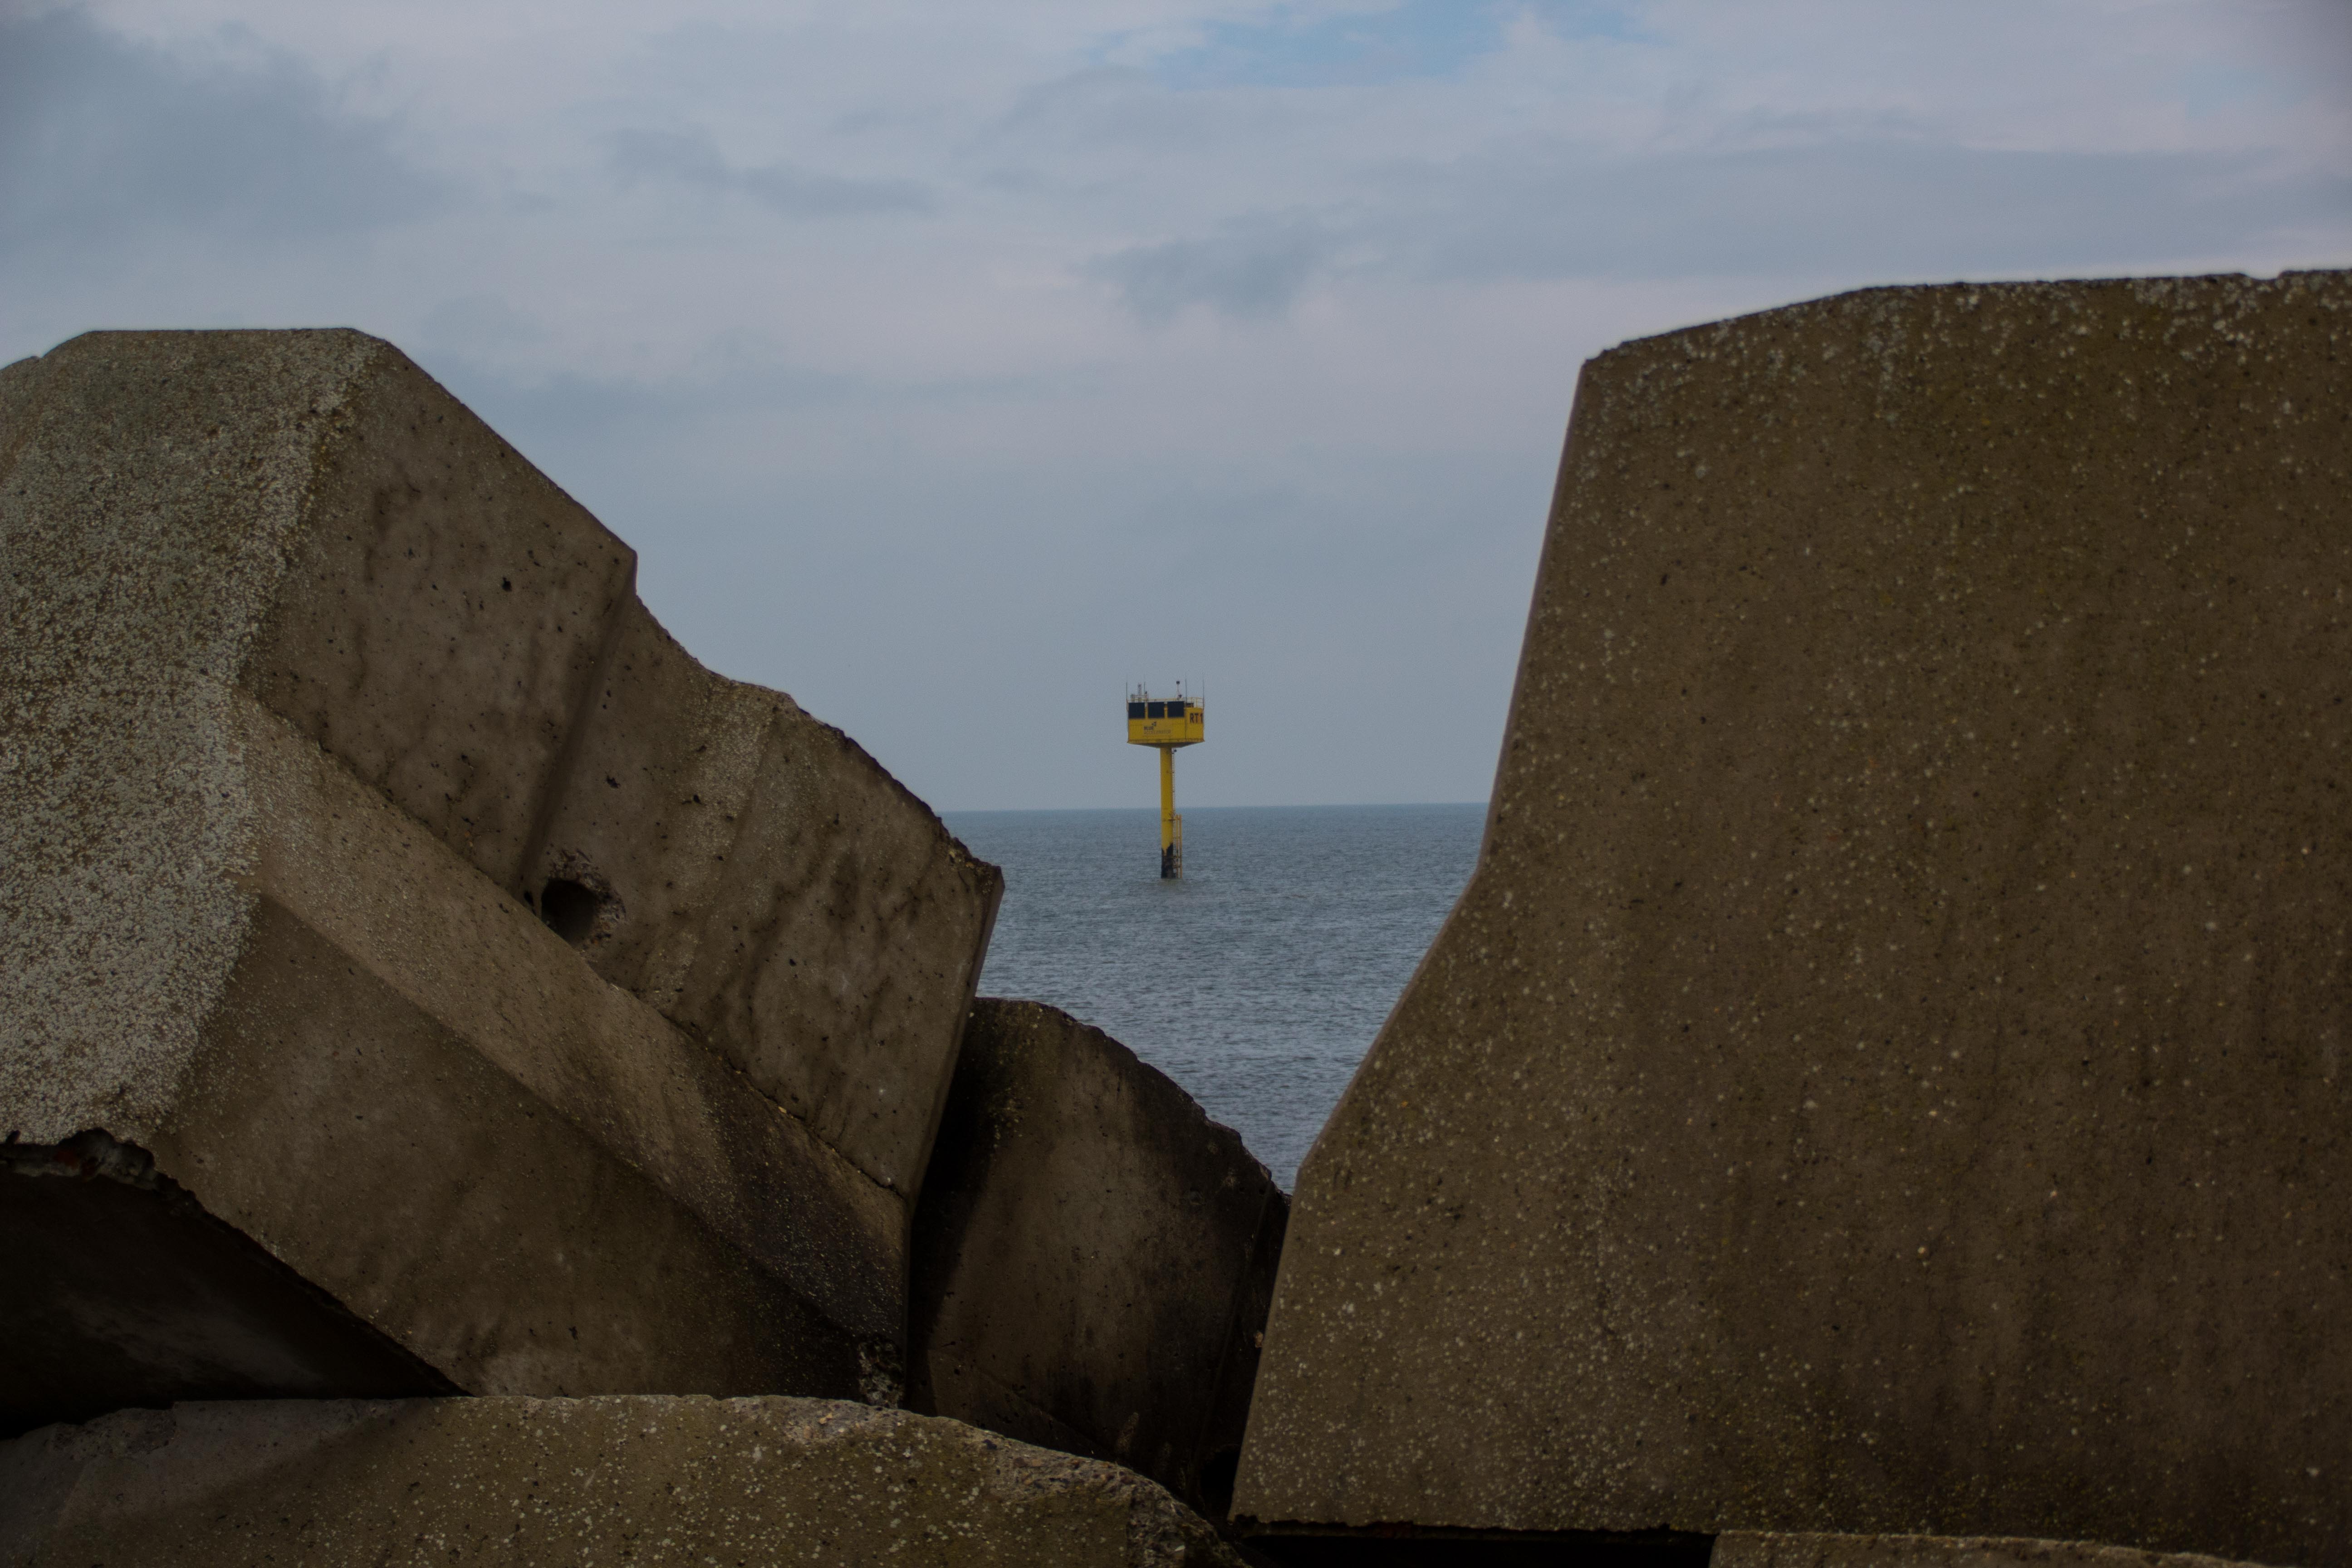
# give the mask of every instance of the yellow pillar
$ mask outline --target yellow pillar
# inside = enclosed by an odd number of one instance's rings
[[[1181,878],[1182,873],[1181,819],[1175,812],[1173,759],[1177,747],[1163,745],[1157,748],[1160,756],[1161,846],[1161,875],[1164,879]]]

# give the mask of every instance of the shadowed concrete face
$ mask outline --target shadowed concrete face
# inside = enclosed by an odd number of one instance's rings
[[[2346,984],[2352,933],[2352,279],[2305,273],[2263,284],[2240,279],[1874,290],[1629,344],[1592,361],[1580,384],[1478,872],[1304,1167],[1235,1503],[1259,1518],[1539,1529],[1906,1531],[2091,1539],[2279,1563],[2352,1558],[2352,1084]]]
[[[1176,1085],[1101,1032],[1040,1004],[982,998],[971,1014],[932,1172],[915,1219],[908,1403],[1046,1446],[1130,1464],[1213,1516],[1223,1517],[1241,1441],[1288,1203],[1232,1130],[1212,1121]]]
[[[156,1176],[143,1153],[96,1134],[60,1147],[6,1146],[0,1153],[6,1196],[0,1203],[0,1317],[9,1333],[5,1373],[0,1373],[0,1431],[14,1433],[53,1419],[83,1419],[174,1394],[220,1398],[362,1392],[381,1397],[457,1393],[455,1385],[243,1234],[210,1215],[178,1184]]]
[[[93,334],[0,372],[0,1126],[26,1156],[0,1178],[0,1226],[54,1240],[65,1200],[36,1175],[45,1151],[97,1133],[149,1157],[172,1205],[99,1205],[148,1228],[92,1236],[101,1248],[163,1226],[197,1279],[267,1279],[236,1261],[254,1247],[352,1316],[353,1363],[311,1345],[283,1366],[365,1365],[374,1333],[448,1383],[477,1392],[793,1391],[894,1397],[904,1329],[905,1226],[998,886],[887,773],[780,696],[711,678],[667,641],[630,595],[630,552],[387,344],[349,331]],[[239,1353],[222,1362],[188,1310],[151,1334],[103,1299],[104,1258],[2,1298],[112,1370],[146,1365],[151,1401],[217,1392],[395,1392],[414,1384],[260,1380],[253,1324],[311,1321],[258,1307],[229,1312]],[[741,742],[713,778],[670,767],[739,825],[719,846],[646,817],[585,831],[576,804],[631,745],[646,757]],[[646,916],[656,972],[620,973],[701,1039],[600,978],[575,949],[626,921],[581,851],[551,886],[555,827],[609,862]],[[614,728],[633,648],[667,648],[688,712],[625,711],[647,735]],[[0,1402],[18,1422],[64,1415],[27,1363],[0,1358]],[[796,986],[809,944],[760,940],[840,916],[856,927]],[[777,889],[852,889],[797,905]]]
[[[91,1563],[206,1568],[275,1560],[343,1565],[407,1560],[421,1549],[469,1562],[530,1565],[554,1562],[906,1563],[972,1568],[1240,1568],[1209,1527],[1154,1485],[1115,1467],[1046,1452],[946,1421],[813,1399],[631,1398],[205,1404],[118,1415],[79,1427],[51,1427],[0,1446],[0,1568]]]

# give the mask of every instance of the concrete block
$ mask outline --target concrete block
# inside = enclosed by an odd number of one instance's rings
[[[83,726],[166,724],[192,679],[247,690],[329,750],[501,885],[519,891],[573,715],[589,698],[609,627],[631,595],[635,555],[392,346],[353,331],[93,332],[8,370],[12,392],[0,402],[0,521],[12,568],[6,592],[9,674],[18,724],[37,703],[42,731],[68,761]]]
[[[1132,1465],[1197,1508],[1222,1519],[1229,1498],[1289,1205],[1233,1130],[1210,1121],[1183,1090],[1103,1033],[1041,1004],[982,998],[972,1011],[932,1170],[915,1219],[908,1404],[1052,1447]]]
[[[500,886],[519,893],[573,713],[590,696],[607,623],[629,595],[632,555],[386,343],[347,331],[92,333],[10,369],[0,477],[0,622],[9,769],[0,779],[0,848],[8,917],[0,926],[0,1000],[9,1030],[0,1058],[0,1104],[26,1138],[49,1142],[106,1122],[90,1106],[58,1103],[70,1064],[145,1053],[155,1068],[113,1075],[130,1108],[170,1084],[162,1060],[184,1055],[200,1005],[187,989],[219,968],[228,866],[207,825],[233,834],[225,705],[241,692],[289,720]]]
[[[0,1568],[88,1564],[195,1568],[293,1560],[330,1568],[435,1560],[536,1565],[560,1561],[667,1564],[801,1562],[846,1567],[916,1563],[956,1568],[1240,1568],[1209,1527],[1150,1482],[1114,1467],[1036,1449],[950,1422],[815,1399],[613,1397],[573,1400],[510,1398],[203,1404],[116,1415],[81,1427],[50,1427],[0,1446]]]
[[[783,1389],[894,1397],[903,1342],[906,1227],[1000,884],[862,752],[780,695],[718,679],[680,653],[634,599],[632,553],[391,346],[350,331],[92,333],[0,374],[0,1128],[11,1144],[0,1224],[74,1266],[54,1281],[13,1280],[15,1319],[84,1348],[61,1384],[28,1359],[0,1358],[7,1419],[47,1419],[146,1379],[149,1399],[220,1393]],[[160,1341],[90,1292],[122,1271],[70,1244],[94,1204],[142,1234],[184,1221],[182,1284],[142,1297],[174,1325]],[[37,1184],[121,1144],[151,1198]],[[264,1293],[224,1318],[192,1310],[236,1279]],[[378,1368],[352,1385],[327,1366]]]
[[[2191,1553],[2162,1553],[2094,1542],[2006,1538],[1956,1538],[1922,1535],[1873,1535],[1786,1534],[1738,1531],[1717,1537],[1709,1568],[2223,1568],[2225,1560]]]
[[[1728,1532],[1720,1536],[1628,1533],[1496,1532],[1391,1525],[1359,1530],[1252,1535],[1245,1544],[1255,1559],[1284,1568],[1556,1568],[1579,1563],[1602,1568],[2232,1568],[2221,1559],[2190,1553],[2161,1553],[2100,1543],[2009,1538]]]
[[[926,808],[844,733],[812,718],[783,694],[711,675],[633,602],[581,725],[573,764],[545,835],[538,883],[551,919],[563,925],[602,975],[635,992],[730,1060],[877,1182],[909,1197],[919,1188],[1003,884],[1000,872],[970,856]]]
[[[0,1233],[12,1258],[45,1260],[0,1279],[0,1415],[13,1429],[113,1405],[206,1395],[341,1392],[739,1392],[795,1387],[851,1394],[898,1361],[904,1216],[898,1202],[640,1001],[600,980],[531,913],[277,716],[229,692],[203,743],[212,802],[189,802],[197,872],[159,855],[147,885],[175,892],[211,965],[179,964],[179,1037],[125,1037],[111,1054],[50,1052],[35,1088],[6,1107],[11,1158],[0,1183]],[[14,1045],[37,1052],[39,1018],[17,1013]]]
[[[157,755],[184,751],[170,734],[193,684],[244,690],[331,752],[507,889],[550,909],[605,972],[726,1057],[875,1179],[909,1197],[918,1188],[1002,882],[853,742],[778,693],[716,678],[687,656],[633,597],[635,555],[389,344],[351,331],[92,333],[7,370],[0,402],[0,534],[14,563],[5,621],[25,778],[45,780],[38,799],[11,809],[45,839],[79,825],[71,862],[119,871],[122,820],[171,822],[143,782],[96,777],[78,763],[91,727],[142,730]],[[17,965],[27,993],[49,992],[53,964],[120,978],[147,961],[111,946],[83,949],[68,909],[46,899],[18,947],[44,949],[42,966]],[[151,956],[173,945],[142,928],[127,945]]]
[[[1480,861],[1470,885],[1303,1168],[1235,1506],[1262,1519],[1542,1530],[1903,1531],[2084,1540],[2279,1563],[2352,1562],[2352,275],[1874,289],[1627,344],[1592,361],[1580,380]]]

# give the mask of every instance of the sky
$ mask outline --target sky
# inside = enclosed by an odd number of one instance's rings
[[[1151,805],[1157,758],[1122,744],[1121,695],[1136,680],[1204,695],[1210,740],[1178,761],[1186,805],[1476,801],[1488,793],[1574,381],[1584,359],[1626,339],[1875,283],[2352,266],[2352,0],[997,0],[993,5],[584,0],[0,0],[0,360],[97,328],[352,325],[396,342],[637,550],[646,604],[708,665],[792,692],[942,810]]]

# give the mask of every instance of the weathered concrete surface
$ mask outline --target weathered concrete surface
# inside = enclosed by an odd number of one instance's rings
[[[123,719],[159,722],[192,677],[247,690],[328,749],[503,886],[518,889],[572,716],[589,697],[607,626],[630,597],[635,555],[391,346],[352,331],[91,333],[10,368],[5,508],[11,566],[9,675],[18,697],[64,703],[70,689]],[[104,654],[104,668],[76,672],[66,659]],[[48,727],[86,717],[78,708],[50,709]]]
[[[93,333],[8,369],[0,447],[0,607],[8,771],[0,780],[7,919],[0,924],[0,984],[10,1047],[0,1053],[0,1102],[26,1139],[52,1142],[172,1093],[208,999],[193,992],[220,973],[235,868],[223,858],[241,805],[222,709],[241,691],[290,721],[501,886],[520,892],[535,822],[545,814],[570,717],[590,698],[605,625],[629,595],[630,553],[389,346],[352,332]],[[97,1081],[121,1099],[104,1109],[59,1098]]]
[[[79,1427],[50,1427],[0,1447],[0,1568],[164,1565],[194,1568],[296,1561],[325,1567],[422,1563],[704,1564],[708,1563],[922,1563],[949,1568],[1240,1568],[1209,1527],[1150,1482],[1114,1467],[1042,1451],[948,1421],[809,1399],[619,1397],[574,1400],[495,1399],[205,1404],[121,1414]]]
[[[207,775],[235,803],[233,823],[198,816],[194,825],[227,869],[209,889],[159,855],[151,879],[207,895],[205,938],[226,952],[188,987],[203,1003],[185,1054],[164,1082],[122,1082],[120,1063],[65,1055],[40,1083],[67,1117],[138,1148],[212,1223],[231,1227],[455,1385],[479,1393],[858,1391],[861,1360],[890,1362],[901,1335],[898,1204],[640,1001],[601,981],[541,921],[314,745],[241,695],[228,695]],[[27,1352],[37,1331],[107,1366],[127,1357],[149,1377],[144,1402],[220,1389],[189,1357],[220,1340],[217,1318],[200,1312],[169,1336],[125,1325],[123,1302],[101,1288],[107,1255],[144,1247],[140,1229],[87,1237],[93,1256],[63,1281],[14,1276],[0,1292],[12,1315],[0,1371],[0,1405],[17,1424],[55,1416],[27,1388],[82,1379]],[[41,1235],[53,1177],[20,1173],[0,1181],[0,1222],[13,1237]],[[22,1100],[7,1117],[33,1142],[58,1142]],[[268,1392],[340,1392],[299,1378]]]
[[[1533,1532],[1483,1531],[1385,1524],[1372,1527],[1294,1526],[1270,1531],[1253,1527],[1236,1542],[1255,1561],[1270,1568],[1710,1568],[1716,1537],[1666,1532]]]
[[[981,998],[971,1013],[932,1171],[915,1219],[908,1405],[1047,1446],[1131,1465],[1215,1518],[1227,1507],[1287,1212],[1287,1200],[1231,1129],[1212,1121],[1180,1088],[1103,1033],[1042,1004]]]
[[[1700,1535],[1540,1533],[1393,1527],[1251,1535],[1245,1548],[1276,1568],[2238,1568],[2223,1560],[2198,1554],[2160,1553],[2099,1543],[2020,1539],[1730,1532],[1717,1537]]]
[[[632,554],[392,347],[353,332],[93,333],[0,374],[0,1127],[42,1169],[41,1152],[92,1132],[150,1153],[171,1205],[141,1209],[140,1226],[188,1225],[189,1279],[246,1278],[240,1237],[458,1387],[513,1392],[893,1390],[903,1344],[906,1225],[998,883],[864,754],[776,695],[718,680],[677,652],[631,595]],[[232,1392],[379,1392],[379,1386],[248,1380],[270,1361],[240,1329],[226,1363],[210,1322],[154,1294],[173,1326],[160,1341],[71,1282],[49,1279],[7,1299],[100,1355],[113,1335],[157,1375],[148,1398]],[[546,881],[558,857],[593,881],[600,856],[673,940],[647,948],[669,968],[625,975],[677,1023],[604,982],[559,936]],[[672,654],[671,683],[708,700],[620,731],[638,648]],[[51,1246],[73,1203],[0,1177],[0,1222],[26,1245]],[[656,787],[705,785],[728,833],[669,833]],[[56,1416],[27,1364],[0,1355],[0,1405],[16,1420]],[[579,803],[600,788],[651,816],[650,849]],[[646,767],[621,783],[628,760],[734,745],[749,761]],[[573,935],[637,931],[616,903]],[[84,1285],[115,1277],[100,1258],[76,1258]],[[852,929],[825,947],[811,930],[836,917]],[[743,735],[704,716],[755,711]]]
[[[103,1050],[134,1016],[167,1053],[188,1037],[173,965],[198,963],[174,897],[93,923],[79,888],[123,884],[152,839],[184,839],[185,801],[204,798],[204,748],[183,732],[225,689],[247,692],[331,752],[509,891],[543,902],[551,879],[590,891],[582,937],[601,967],[735,1064],[870,1176],[912,1200],[1002,883],[854,743],[776,693],[713,677],[676,646],[633,597],[634,554],[390,345],[352,331],[95,333],[0,373],[0,535],[13,566],[5,603],[12,745],[22,747],[7,810],[33,843],[10,847],[76,870],[29,875],[3,956],[20,996],[91,996],[95,1013],[61,1010],[41,1026],[59,1048]],[[81,763],[96,730],[182,761],[176,776],[117,778]],[[41,1068],[0,1060],[0,1098],[34,1078]]]
[[[615,645],[582,725],[575,762],[545,837],[539,882],[572,881],[595,894],[594,915],[577,934],[593,966],[718,1049],[876,1181],[910,1197],[919,1188],[1002,888],[997,869],[971,857],[927,809],[843,733],[809,717],[783,694],[718,677],[702,668],[635,604],[625,607]]]
[[[2092,1542],[2008,1538],[1958,1538],[1915,1535],[1777,1534],[1759,1532],[1732,1532],[1717,1537],[1709,1568],[2222,1568],[2225,1560],[2194,1553],[2163,1553]]]
[[[1478,871],[1302,1171],[1235,1508],[1261,1518],[1566,1529],[1905,1531],[2084,1539],[2284,1563],[2352,1561],[2352,277],[2327,275],[1868,291],[1632,343],[1595,359],[1581,379]]]

